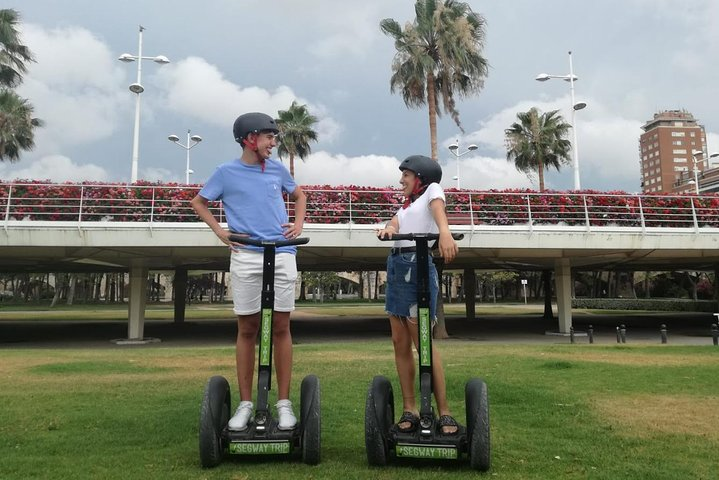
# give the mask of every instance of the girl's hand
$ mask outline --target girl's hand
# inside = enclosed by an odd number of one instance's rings
[[[439,240],[439,251],[441,255],[446,263],[450,263],[456,256],[459,248],[449,231],[444,233],[440,233]]]

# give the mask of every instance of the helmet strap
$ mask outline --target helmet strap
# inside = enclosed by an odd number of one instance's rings
[[[416,177],[414,186],[412,191],[405,201],[402,208],[405,209],[409,207],[426,189],[426,187],[421,180],[420,177]]]
[[[256,137],[251,140],[249,140],[249,134],[248,137],[242,140],[243,144],[244,145],[248,147],[259,157],[259,155],[257,155],[258,149],[256,139]],[[263,173],[265,170],[265,159],[263,158],[259,158],[260,162],[261,170]]]

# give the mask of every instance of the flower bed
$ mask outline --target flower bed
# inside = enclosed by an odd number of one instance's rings
[[[529,190],[458,191],[449,188],[446,192],[448,220],[452,225],[536,225],[551,224],[583,226],[719,227],[719,195],[635,195],[617,191],[546,192],[540,193]],[[200,221],[188,203],[201,188],[195,185],[165,184],[140,181],[134,184],[101,184],[92,182],[56,184],[39,181],[18,181],[8,183],[0,181],[0,201],[5,207],[5,220],[48,221],[186,222]],[[325,224],[340,223],[373,224],[387,221],[397,212],[404,200],[398,189],[324,185],[302,187],[308,198],[306,222]],[[221,202],[210,202],[211,209],[223,222]],[[295,206],[288,201],[291,215]]]

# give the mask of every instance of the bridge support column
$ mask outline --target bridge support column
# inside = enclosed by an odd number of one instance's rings
[[[183,267],[178,267],[175,271],[173,282],[174,298],[174,323],[178,325],[183,324],[185,319],[186,297],[188,278],[188,269]]]
[[[466,320],[474,320],[475,318],[476,278],[474,269],[466,268],[463,273],[463,281],[465,300]]]
[[[133,260],[130,265],[129,284],[130,292],[129,296],[128,309],[129,322],[128,329],[128,340],[142,340],[144,335],[144,325],[148,278],[148,269],[141,260]]]
[[[572,323],[571,298],[572,289],[571,286],[572,281],[570,260],[567,258],[562,258],[555,261],[555,275],[556,287],[557,305],[559,321],[559,334],[569,334]]]

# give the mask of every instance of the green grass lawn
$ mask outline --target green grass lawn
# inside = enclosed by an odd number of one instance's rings
[[[237,402],[232,348],[113,347],[100,349],[0,349],[0,477],[4,479],[48,478],[57,479],[137,479],[160,478],[187,479],[414,479],[418,478],[581,479],[716,479],[716,461],[719,448],[719,351],[716,347],[548,345],[491,345],[456,340],[438,341],[448,375],[448,397],[457,419],[464,419],[464,384],[470,377],[483,376],[489,387],[492,440],[492,469],[483,476],[469,469],[467,462],[448,463],[392,462],[387,468],[368,468],[364,450],[364,405],[368,386],[373,376],[382,373],[392,380],[397,401],[400,397],[390,341],[380,341],[296,345],[292,397],[299,404],[299,382],[310,372],[320,376],[322,395],[322,462],[317,467],[282,459],[229,458],[214,470],[200,469],[197,432],[201,397],[205,383],[212,374],[226,375],[233,387],[233,407]]]

